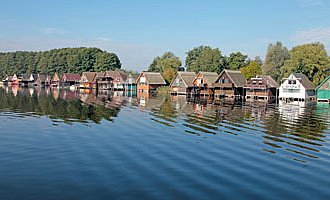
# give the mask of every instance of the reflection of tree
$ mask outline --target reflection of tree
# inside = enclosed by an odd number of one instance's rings
[[[42,94],[35,92],[32,96],[27,94],[24,90],[15,97],[12,93],[7,93],[2,89],[0,89],[0,110],[9,109],[16,112],[29,114],[33,113],[35,115],[46,115],[53,119],[60,119],[67,123],[78,121],[79,122],[85,122],[92,121],[95,123],[100,123],[103,119],[112,121],[112,117],[116,117],[119,111],[119,107],[113,108],[105,108],[104,106],[95,104],[83,104],[78,98],[80,97],[75,94],[66,93],[65,98],[70,100],[65,100],[61,98],[56,99],[51,96],[42,95]],[[45,94],[45,91],[40,90],[41,93]]]

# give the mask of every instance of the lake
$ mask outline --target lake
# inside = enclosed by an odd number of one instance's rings
[[[187,99],[181,96],[128,94],[107,92],[58,90],[31,88],[0,88],[0,199],[330,199],[330,106],[326,104],[294,105],[240,102],[206,99]]]

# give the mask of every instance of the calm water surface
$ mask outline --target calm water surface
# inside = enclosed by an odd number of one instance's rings
[[[38,89],[0,88],[0,199],[172,199],[320,199],[330,199],[330,108],[328,104],[294,106],[260,103],[246,103],[223,101],[201,100],[197,103],[181,97],[173,97],[162,95],[155,97],[114,94],[98,94],[89,91],[45,90]]]

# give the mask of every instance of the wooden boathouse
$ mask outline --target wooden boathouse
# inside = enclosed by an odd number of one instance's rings
[[[278,92],[277,92],[279,85],[271,76],[266,75],[264,76],[257,76],[247,80],[247,84],[244,87],[246,100],[266,100],[264,101],[276,99],[277,97]]]
[[[186,95],[189,91],[189,87],[190,89],[193,85],[193,82],[196,76],[196,73],[194,72],[182,72],[178,71],[176,75],[172,80],[170,84],[170,93],[176,95]]]
[[[241,98],[245,96],[243,88],[246,83],[246,79],[243,76],[240,71],[230,70],[224,69],[220,74],[214,83],[212,84],[214,88],[215,96],[215,97],[224,98]]]

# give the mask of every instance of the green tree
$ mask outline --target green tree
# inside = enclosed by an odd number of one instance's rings
[[[149,66],[148,71],[155,72],[160,72],[164,78],[167,83],[171,82],[171,81],[174,77],[178,69],[182,64],[179,58],[176,56],[171,52],[165,52],[160,58],[159,56],[155,57],[153,61]]]
[[[246,79],[249,79],[256,76],[257,75],[261,75],[262,73],[261,65],[259,61],[257,60],[253,60],[255,61],[250,62],[250,64],[245,67],[241,68],[240,70],[243,75]]]
[[[223,66],[223,56],[221,55],[221,51],[217,48],[212,48],[208,46],[201,46],[194,48],[186,53],[187,55],[185,63],[186,69],[188,71],[192,71],[196,72],[203,71],[215,72],[219,72],[222,70]]]
[[[283,67],[281,69],[281,77],[287,77],[293,72],[300,72],[306,75],[314,84],[314,85],[318,85],[321,81],[329,75],[329,72],[325,72],[330,66],[330,60],[325,49],[323,44],[319,43],[314,43],[308,44],[301,45],[294,47],[290,50],[290,59],[286,60]]]
[[[80,73],[86,71],[101,71],[112,70],[121,68],[121,64],[119,59],[116,54],[107,52],[97,48],[88,48],[83,47],[79,48],[73,48],[53,49],[49,51],[39,52],[31,52],[21,51],[4,53],[0,53],[0,75],[2,79],[6,75],[10,75],[17,73],[18,75],[26,73],[47,73],[51,74],[55,72],[61,73],[70,72]]]
[[[281,77],[281,73],[280,69],[284,64],[287,59],[289,59],[289,52],[287,48],[283,46],[281,42],[277,42],[274,44],[269,44],[266,55],[264,64],[262,66],[263,73],[266,75],[270,75],[273,79],[279,82]]]
[[[233,52],[235,53],[231,53],[226,59],[225,68],[227,69],[234,70],[238,70],[243,67],[247,66],[249,63],[248,56],[243,54],[240,52]]]

